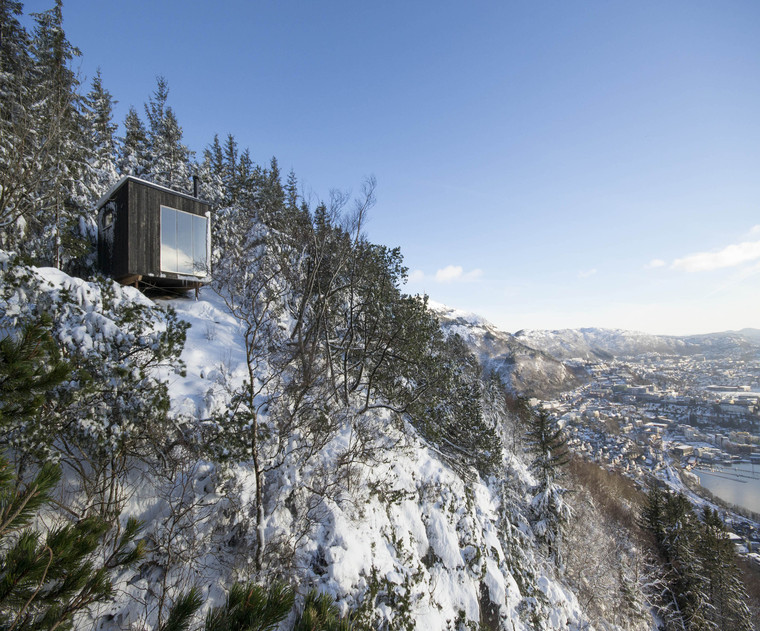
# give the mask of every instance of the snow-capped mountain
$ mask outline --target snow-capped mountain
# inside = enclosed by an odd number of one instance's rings
[[[669,354],[688,352],[691,345],[681,338],[657,336],[639,332],[617,329],[582,328],[551,331],[539,330],[522,330],[514,334],[516,338],[529,347],[541,350],[558,359],[608,360],[614,357],[638,355],[643,353],[654,352]]]
[[[431,308],[441,323],[443,329],[446,333],[459,335],[476,355],[484,367],[499,374],[503,381],[517,393],[534,396],[548,396],[559,391],[572,389],[586,380],[586,371],[562,362],[563,357],[556,357],[544,349],[529,345],[519,338],[501,330],[478,315],[457,310],[438,303],[430,303]]]
[[[697,353],[726,352],[737,350],[751,350],[760,348],[760,331],[753,329],[747,329],[737,332],[726,332],[686,336],[661,336],[626,330],[593,328],[550,330],[523,330],[515,333],[514,337],[527,346],[544,352],[558,359],[604,360],[623,357],[630,357],[650,353],[677,355],[685,355]]]

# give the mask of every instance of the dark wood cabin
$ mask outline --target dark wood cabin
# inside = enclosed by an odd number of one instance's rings
[[[132,176],[125,176],[106,193],[98,203],[98,260],[101,271],[121,283],[175,289],[196,289],[210,280],[210,204],[190,195],[175,191]]]

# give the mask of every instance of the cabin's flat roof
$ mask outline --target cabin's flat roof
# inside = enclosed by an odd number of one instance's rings
[[[132,181],[149,187],[194,201],[210,206],[212,205],[206,201],[186,193],[177,191],[173,189],[130,175],[122,177],[120,180],[110,187],[108,191],[101,197],[97,203],[96,209],[100,209],[111,197],[112,195],[128,181]]]

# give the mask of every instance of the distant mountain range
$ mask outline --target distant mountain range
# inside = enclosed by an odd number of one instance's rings
[[[751,352],[760,350],[760,330],[755,329],[686,336],[661,336],[625,330],[613,329],[584,328],[552,331],[521,330],[513,336],[527,346],[544,351],[557,359],[609,360],[607,359],[633,357],[648,353],[656,353],[670,355],[710,354],[732,352]]]
[[[572,360],[603,361],[633,357],[648,353],[658,353],[664,355],[722,355],[728,353],[748,353],[760,355],[760,328],[690,336],[661,336],[619,329],[584,328],[551,331],[541,330],[522,330],[514,334],[502,331],[478,315],[453,309],[437,303],[430,303],[446,334],[459,334],[486,368],[495,371],[517,393],[546,397],[560,391],[574,388],[589,379],[586,371]]]

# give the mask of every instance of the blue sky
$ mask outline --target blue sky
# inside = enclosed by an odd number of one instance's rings
[[[594,326],[683,334],[760,326],[760,2],[469,1],[465,2],[249,1],[209,2],[68,0],[63,9],[68,38],[83,51],[80,72],[87,81],[100,65],[105,84],[119,102],[115,119],[121,123],[130,104],[141,110],[161,74],[169,81],[170,98],[189,146],[200,154],[216,134],[233,133],[260,164],[276,156],[284,173],[293,167],[308,197],[326,198],[331,188],[358,191],[365,176],[377,177],[377,201],[366,232],[373,241],[402,248],[411,276],[406,291],[427,293],[433,300],[483,315],[505,330]],[[25,2],[25,12],[45,10],[52,2]]]

